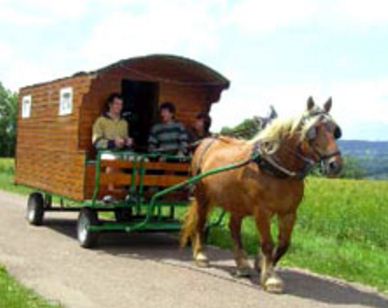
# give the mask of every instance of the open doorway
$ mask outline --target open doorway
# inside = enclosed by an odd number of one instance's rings
[[[135,81],[124,79],[122,82],[122,94],[124,102],[123,115],[129,124],[130,136],[134,139],[135,145],[135,150],[141,152],[145,152],[147,148],[147,142],[151,126],[156,122],[158,111],[158,104],[159,88],[158,83],[152,82]]]

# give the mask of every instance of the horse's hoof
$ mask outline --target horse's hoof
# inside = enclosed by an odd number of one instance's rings
[[[199,260],[195,260],[195,263],[197,267],[205,268],[209,267],[209,261]]]
[[[198,267],[208,267],[209,265],[209,261],[205,254],[201,253],[198,253],[195,257],[194,259],[195,263]]]
[[[241,269],[237,269],[235,275],[238,278],[243,278],[250,277],[251,275],[251,269],[249,268],[239,268]]]
[[[269,277],[265,282],[263,286],[265,291],[269,292],[270,293],[280,294],[283,293],[284,288],[284,284],[282,280],[278,277]]]

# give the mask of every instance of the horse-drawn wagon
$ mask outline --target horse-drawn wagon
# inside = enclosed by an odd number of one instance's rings
[[[155,123],[159,101],[173,101],[178,108],[177,118],[188,126],[198,113],[208,113],[212,103],[218,101],[222,91],[230,86],[228,80],[209,68],[197,62],[179,57],[158,55],[124,60],[91,73],[79,73],[67,78],[23,88],[21,93],[18,127],[16,161],[16,182],[38,190],[29,195],[27,217],[31,224],[41,225],[45,211],[80,211],[77,227],[79,243],[85,248],[95,245],[99,233],[105,231],[180,231],[182,226],[176,215],[175,207],[188,205],[188,193],[180,191],[190,184],[197,184],[181,235],[182,246],[191,239],[194,259],[198,265],[207,265],[208,261],[203,244],[208,214],[215,205],[230,213],[229,225],[234,243],[234,253],[238,272],[245,273],[251,269],[241,242],[241,223],[246,216],[253,216],[260,235],[261,256],[255,264],[261,270],[260,281],[263,287],[270,292],[281,292],[284,284],[275,271],[275,266],[288,249],[298,208],[303,198],[304,179],[315,166],[320,165],[327,176],[336,176],[341,171],[342,159],[336,140],[341,137],[341,130],[330,114],[332,103],[331,98],[320,108],[310,96],[305,110],[300,117],[275,121],[250,140],[223,137],[206,139],[200,143],[189,165],[189,160],[157,153],[144,153],[151,125]],[[114,153],[120,159],[104,160],[105,151],[96,152],[92,144],[92,125],[101,113],[106,97],[113,92],[122,92],[124,104],[123,113],[130,123],[130,133],[137,147],[131,152],[122,151]],[[108,204],[100,201],[112,184],[125,188],[126,193],[118,201]],[[278,246],[274,243],[271,233],[271,220],[276,215],[279,223]],[[99,220],[98,212],[115,212],[115,220]],[[78,201],[77,207],[65,207],[65,200]],[[60,207],[52,202],[52,195],[60,196]],[[103,172],[106,168],[121,170],[115,173]],[[190,165],[193,170],[190,178]]]
[[[218,73],[206,66],[195,61],[180,57],[168,55],[154,55],[124,60],[92,72],[81,72],[68,77],[22,88],[20,92],[16,158],[16,170],[15,183],[33,188],[36,191],[29,195],[27,214],[27,219],[31,224],[38,225],[42,224],[45,211],[80,211],[78,222],[78,238],[82,246],[89,247],[95,244],[99,233],[103,231],[180,231],[181,225],[175,214],[175,207],[187,205],[188,194],[177,191],[184,185],[177,185],[189,179],[189,159],[182,159],[178,162],[166,162],[153,159],[164,154],[144,153],[150,128],[157,120],[158,102],[171,101],[177,105],[177,118],[185,125],[190,126],[198,112],[209,113],[212,104],[218,101],[223,90],[229,88],[229,81]],[[102,112],[107,96],[113,92],[122,92],[124,104],[123,115],[130,123],[130,136],[134,139],[136,146],[135,151],[115,153],[121,158],[111,161],[102,159],[103,152],[96,152],[92,142],[92,127],[94,122]],[[128,194],[119,197],[119,201],[112,204],[105,204],[101,200],[111,182],[116,186],[125,188]],[[116,221],[104,221],[99,219],[98,212],[115,212]],[[112,174],[104,173],[106,167],[113,167],[121,171]],[[52,200],[54,195],[59,196],[59,206],[55,205]],[[159,187],[151,195],[149,187]],[[75,206],[67,206],[68,201],[75,201]]]

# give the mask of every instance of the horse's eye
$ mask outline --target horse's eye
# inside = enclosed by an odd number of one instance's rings
[[[335,130],[334,131],[334,135],[335,139],[340,139],[342,136],[342,132],[340,128],[341,127],[336,126]]]

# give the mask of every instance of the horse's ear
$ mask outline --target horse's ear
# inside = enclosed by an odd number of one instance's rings
[[[310,96],[307,101],[307,111],[310,111],[314,108],[315,104],[315,103],[312,97]]]
[[[332,98],[330,97],[324,105],[324,111],[327,113],[329,113],[331,109],[332,105]]]

